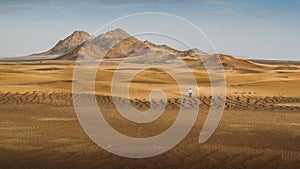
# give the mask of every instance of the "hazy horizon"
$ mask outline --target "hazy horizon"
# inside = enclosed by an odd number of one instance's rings
[[[46,0],[41,2],[34,0],[26,0],[22,1],[17,0],[13,1],[1,1],[0,16],[4,25],[0,28],[1,46],[0,57],[7,57],[22,56],[46,51],[53,47],[58,41],[64,39],[76,30],[83,30],[93,35],[100,27],[113,20],[126,15],[139,12],[158,12],[167,13],[181,17],[191,22],[201,29],[209,38],[215,46],[218,52],[235,56],[239,58],[250,59],[283,60],[299,60],[298,51],[297,47],[300,45],[300,1],[294,0],[288,2],[267,0],[263,1],[244,1],[234,0],[230,1],[220,0],[190,0],[182,2],[181,1],[161,0],[149,2],[146,1],[92,0],[86,2],[81,0],[67,1]],[[149,40],[159,44],[165,44],[178,49],[177,47],[164,41],[149,38]],[[201,45],[195,45],[196,48],[206,51]],[[132,31],[121,28],[130,33]]]

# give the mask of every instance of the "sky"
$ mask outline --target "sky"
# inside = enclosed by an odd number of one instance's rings
[[[239,58],[246,59],[291,60],[300,60],[300,56],[298,48],[300,47],[300,0],[291,0],[287,1],[283,0],[187,0],[183,1],[177,0],[81,0],[60,1],[56,0],[0,0],[0,18],[1,22],[0,31],[0,57],[7,57],[22,56],[45,51],[54,46],[59,40],[63,39],[76,30],[84,30],[91,34],[105,33],[96,31],[104,25],[120,17],[135,13],[148,12],[158,12],[171,14],[185,19],[195,25],[206,35],[216,48],[217,52],[232,55]],[[153,38],[153,42],[169,45],[176,48],[180,48],[170,42]],[[210,51],[205,46],[200,43],[193,43],[191,47],[206,51]],[[156,27],[167,30],[172,28],[165,23],[160,23]],[[132,27],[143,27],[137,22],[130,22]],[[185,36],[196,38],[193,33],[187,31]],[[130,33],[133,30],[121,28]]]

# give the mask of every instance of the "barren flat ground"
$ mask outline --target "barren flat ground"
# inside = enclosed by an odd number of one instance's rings
[[[130,95],[132,103],[137,109],[145,110],[149,108],[148,96],[152,89],[158,88],[164,91],[168,99],[168,104],[163,115],[153,122],[145,124],[134,123],[124,119],[115,109],[110,92],[110,81],[117,65],[114,60],[108,60],[99,69],[96,80],[96,96],[99,106],[103,112],[105,117],[112,127],[124,134],[134,137],[147,137],[156,135],[166,130],[176,119],[181,104],[187,106],[193,106],[193,99],[200,99],[200,108],[196,123],[190,132],[181,143],[169,151],[157,156],[143,159],[133,159],[116,156],[99,147],[85,134],[78,121],[72,102],[72,79],[74,62],[70,61],[18,62],[0,62],[0,168],[34,168],[39,169],[50,168],[156,168],[286,168],[300,169],[300,65],[295,63],[259,63],[264,65],[260,67],[245,68],[241,67],[231,67],[225,69],[227,87],[226,106],[223,116],[217,129],[211,138],[203,144],[198,143],[199,134],[208,113],[210,102],[210,84],[206,71],[195,61],[187,61],[198,83],[200,98],[194,98],[187,100],[180,99],[177,83],[169,75],[160,70],[150,69],[140,72],[132,81],[130,87]],[[132,67],[122,67],[124,73],[133,69]],[[171,69],[172,65],[164,64]],[[184,69],[182,77],[184,80]]]

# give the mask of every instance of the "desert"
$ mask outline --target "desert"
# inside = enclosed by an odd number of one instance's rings
[[[207,116],[211,101],[211,84],[206,70],[199,57],[208,57],[213,56],[202,51],[200,56],[192,50],[186,51],[179,51],[164,45],[159,45],[146,41],[141,41],[129,35],[120,28],[94,37],[83,31],[76,31],[65,39],[60,41],[51,49],[45,52],[12,59],[2,58],[0,62],[0,162],[1,168],[150,168],[205,168],[300,168],[300,162],[300,63],[295,61],[288,62],[280,61],[244,60],[223,54],[218,54],[224,70],[226,82],[226,100],[225,109],[221,120],[214,134],[204,144],[199,144],[197,138]],[[95,96],[99,107],[102,111],[105,118],[114,129],[128,136],[140,138],[153,136],[164,131],[170,127],[176,118],[181,106],[195,106],[195,102],[200,101],[199,111],[195,124],[184,140],[167,152],[153,157],[138,159],[121,157],[110,153],[95,144],[87,135],[82,128],[77,118],[74,108],[72,94],[72,88],[74,68],[78,63],[77,59],[81,58],[83,63],[93,62],[97,57],[105,53],[97,72],[95,83]],[[129,93],[131,103],[136,109],[144,111],[150,108],[149,92],[157,88],[163,91],[167,98],[166,108],[162,116],[150,123],[134,123],[121,116],[115,108],[111,93],[111,82],[118,65],[127,58],[130,65],[121,67],[121,73],[125,74],[135,69],[140,69],[150,64],[183,73],[178,76],[184,81],[186,77],[184,70],[175,59],[180,59],[186,64],[196,80],[200,95],[191,99],[181,98],[177,81],[164,71],[156,68],[143,70],[136,75],[130,83]]]

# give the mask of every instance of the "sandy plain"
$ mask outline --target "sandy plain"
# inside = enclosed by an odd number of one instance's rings
[[[197,81],[200,93],[200,109],[195,125],[185,139],[172,149],[160,155],[142,159],[135,159],[120,157],[112,154],[97,146],[86,134],[81,127],[75,113],[72,100],[72,78],[74,66],[74,61],[12,62],[0,62],[0,168],[150,168],[262,168],[300,168],[300,65],[296,63],[266,63],[261,67],[241,67],[229,68],[225,70],[227,91],[226,98],[226,106],[223,116],[217,129],[211,138],[203,144],[198,144],[199,133],[207,116],[210,103],[210,83],[205,69],[199,67],[200,63],[191,60],[187,62]],[[181,101],[176,81],[162,70],[150,69],[140,72],[133,80],[130,85],[130,98],[133,105],[139,110],[147,110],[150,106],[148,98],[149,92],[156,87],[164,91],[168,99],[168,105],[163,115],[153,122],[145,124],[134,123],[125,119],[117,112],[111,99],[110,82],[117,65],[118,60],[108,59],[98,71],[96,82],[96,96],[98,104],[110,125],[120,132],[133,137],[146,137],[153,136],[166,130],[176,119],[181,104],[193,105],[193,101]],[[124,67],[123,71],[132,69],[132,67]]]

